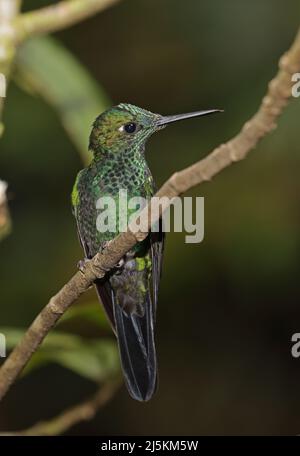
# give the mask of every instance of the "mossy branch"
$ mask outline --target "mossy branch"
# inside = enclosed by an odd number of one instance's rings
[[[234,162],[241,160],[254,148],[259,141],[276,127],[278,119],[289,100],[292,94],[292,74],[300,71],[300,30],[289,51],[280,59],[278,72],[276,76],[269,84],[268,90],[257,112],[243,127],[239,134],[226,143],[221,145],[205,158],[185,169],[172,175],[170,179],[161,187],[156,196],[172,198],[179,195],[193,187],[209,180],[222,170]],[[36,318],[22,339],[4,363],[0,370],[0,399],[4,397],[8,390],[40,344],[61,316],[81,294],[85,292],[95,279],[103,277],[135,244],[146,237],[152,220],[148,215],[150,211],[159,206],[159,201],[154,199],[142,212],[140,216],[142,230],[136,232],[129,226],[127,232],[118,235],[107,247],[103,252],[97,254],[91,261],[87,263],[83,272],[77,272],[69,281],[49,302]]]

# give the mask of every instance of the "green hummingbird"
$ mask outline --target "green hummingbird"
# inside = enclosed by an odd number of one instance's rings
[[[127,191],[128,198],[139,197],[149,200],[155,192],[155,184],[145,157],[145,145],[149,137],[169,124],[180,120],[215,113],[221,110],[213,109],[185,114],[166,116],[156,114],[130,104],[122,103],[107,110],[96,118],[90,135],[89,148],[93,154],[93,159],[89,166],[78,173],[72,194],[72,202],[73,212],[76,219],[79,237],[86,259],[90,259],[119,233],[98,231],[97,224],[99,201],[106,197],[112,198],[118,203],[120,189]],[[106,277],[95,281],[96,289],[118,341],[119,350],[126,386],[131,396],[138,401],[147,401],[152,397],[157,385],[157,365],[154,334],[155,319],[162,263],[164,236],[161,225],[158,232],[151,232],[144,241],[138,243]]]

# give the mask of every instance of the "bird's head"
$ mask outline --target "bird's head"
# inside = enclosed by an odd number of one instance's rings
[[[116,153],[128,148],[143,146],[147,139],[155,132],[163,128],[168,124],[180,120],[211,114],[217,112],[221,111],[217,109],[214,109],[170,116],[162,116],[130,104],[122,103],[109,109],[97,117],[94,123],[90,137],[89,147],[95,154],[100,153],[111,152]]]

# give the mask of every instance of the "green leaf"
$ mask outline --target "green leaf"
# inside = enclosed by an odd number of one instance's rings
[[[109,99],[105,92],[84,67],[60,42],[50,37],[38,37],[27,41],[19,50],[17,58],[17,68],[15,80],[22,88],[33,94],[39,94],[58,112],[62,123],[68,134],[80,153],[85,163],[89,162],[91,157],[88,151],[88,137],[92,123],[98,115],[106,109],[110,103]]]
[[[40,349],[44,350],[61,348],[68,349],[75,349],[81,346],[82,340],[79,336],[74,335],[57,331],[51,331],[43,342]],[[14,348],[19,342],[23,336],[25,332],[23,329],[7,327],[0,327],[0,333],[4,334],[6,339],[6,345],[9,350]]]
[[[49,363],[53,362],[65,367],[82,376],[96,382],[102,381],[115,375],[119,370],[119,360],[117,347],[115,341],[107,339],[91,340],[58,331],[52,331],[46,338],[40,348],[33,356],[29,363],[23,371],[23,375],[27,374],[33,370]],[[0,333],[4,334],[6,338],[7,349],[12,350],[22,337],[25,331],[15,328],[10,328],[4,327],[0,329]]]
[[[109,326],[108,320],[103,309],[97,300],[93,302],[76,305],[73,305],[63,316],[60,320],[59,324],[67,322],[71,322],[75,320],[79,320],[83,322],[91,323],[101,328],[108,328]]]
[[[74,350],[62,350],[51,353],[47,358],[71,370],[84,377],[97,382],[104,380],[109,377],[114,375],[118,370],[118,356],[115,342],[107,340],[103,340],[98,342],[90,343],[83,345],[78,349]]]

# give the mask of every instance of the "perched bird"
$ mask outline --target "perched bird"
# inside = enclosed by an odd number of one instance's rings
[[[145,143],[151,135],[171,122],[214,113],[220,110],[210,110],[171,116],[162,116],[129,104],[120,104],[100,114],[94,122],[90,137],[89,148],[93,154],[93,159],[90,165],[79,172],[72,193],[72,204],[80,239],[86,258],[90,259],[112,239],[116,236],[118,232],[100,232],[97,228],[97,217],[99,213],[99,199],[110,196],[118,203],[120,189],[126,190],[128,197],[143,197],[149,200],[155,191],[154,181],[145,158]],[[148,401],[155,391],[157,383],[157,366],[154,336],[154,328],[159,284],[161,273],[164,237],[161,227],[159,232],[151,232],[146,239],[138,244],[127,254],[119,265],[108,273],[106,277],[95,282],[96,289],[118,340],[121,362],[127,388],[133,398],[140,401]]]

